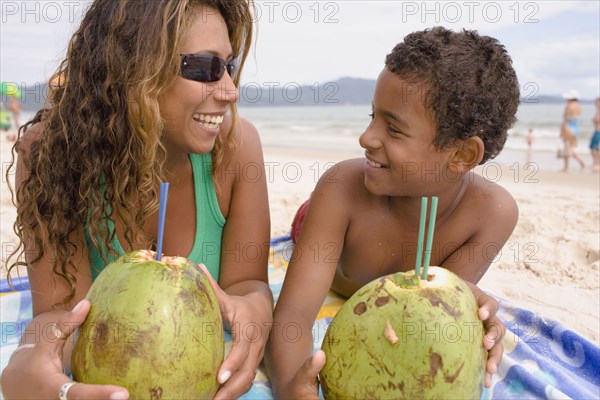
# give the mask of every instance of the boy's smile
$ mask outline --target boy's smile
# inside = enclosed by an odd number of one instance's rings
[[[367,166],[365,167],[370,168],[368,167],[373,168],[379,169],[384,168],[388,168],[388,166],[386,165],[370,159],[368,155],[366,155],[367,161],[366,160]]]
[[[435,126],[430,111],[426,109],[424,99],[426,88],[421,85],[409,83],[385,68],[379,76],[374,95],[372,121],[360,138],[360,144],[365,150],[365,184],[368,190],[377,195],[402,196],[420,196],[436,190],[436,186],[430,183],[446,167],[452,150],[439,150],[434,147]]]

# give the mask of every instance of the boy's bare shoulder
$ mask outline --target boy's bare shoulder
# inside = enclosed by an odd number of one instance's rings
[[[484,221],[490,222],[494,221],[505,222],[505,223],[515,225],[518,218],[518,207],[516,202],[512,195],[504,188],[496,183],[492,182],[477,174],[473,173],[469,176],[465,178],[469,180],[469,185],[462,202],[463,208],[482,216],[485,217]]]
[[[340,191],[346,193],[356,193],[366,191],[364,184],[364,168],[365,158],[357,158],[355,159],[349,159],[338,162],[327,170],[320,179],[317,186],[326,186],[330,189]]]
[[[350,159],[339,162],[325,171],[317,183],[314,194],[324,195],[331,199],[336,198],[339,202],[344,203],[351,200],[353,203],[357,202],[367,194],[364,184],[364,158],[358,158],[356,159]]]

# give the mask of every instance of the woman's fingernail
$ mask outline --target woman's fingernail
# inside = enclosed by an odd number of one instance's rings
[[[73,313],[77,313],[80,309],[84,300],[81,300],[81,301],[77,303],[75,307],[73,308],[71,312]]]
[[[231,376],[231,372],[229,371],[224,371],[226,372],[222,373],[219,379],[220,383],[222,384],[226,382]]]
[[[124,400],[129,398],[129,396],[128,392],[124,391],[119,391],[121,392],[116,392],[111,394],[110,397],[111,400]]]

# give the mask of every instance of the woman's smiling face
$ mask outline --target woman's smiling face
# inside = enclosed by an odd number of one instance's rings
[[[164,143],[170,155],[178,153],[184,154],[193,153],[201,154],[210,152],[221,129],[221,124],[230,104],[238,101],[238,91],[229,74],[226,70],[221,79],[215,82],[204,83],[177,76],[159,100],[161,113],[164,123]],[[217,56],[229,62],[234,58],[226,24],[217,10],[202,5],[198,10],[182,45],[179,50],[179,54],[205,54]]]

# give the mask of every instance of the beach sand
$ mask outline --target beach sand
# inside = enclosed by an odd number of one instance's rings
[[[539,171],[525,164],[501,165],[493,162],[477,171],[487,178],[500,184],[510,191],[517,201],[520,212],[519,222],[513,234],[480,283],[480,287],[498,298],[535,312],[542,318],[554,319],[599,346],[600,335],[600,180],[598,175],[587,172],[562,173],[551,171]],[[273,237],[289,232],[291,223],[297,209],[309,196],[321,174],[335,162],[362,155],[357,143],[355,150],[320,151],[292,148],[271,141],[263,142],[267,173]],[[0,229],[2,248],[2,276],[6,274],[4,263],[8,252],[14,247],[17,238],[11,229],[16,215],[5,180],[4,174],[11,159],[10,152],[11,144],[2,132],[0,139],[0,155],[3,167],[3,180],[0,203]]]

